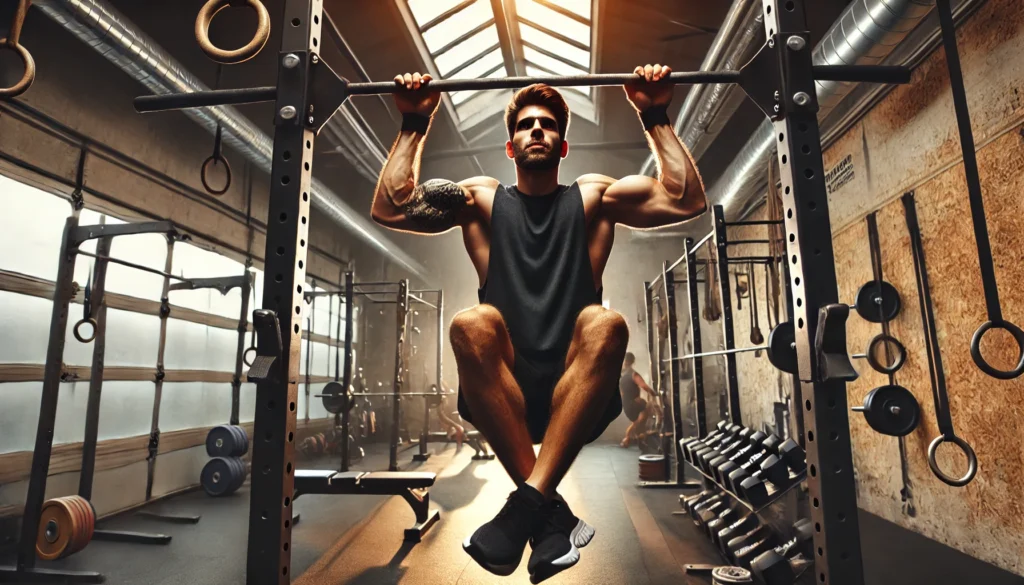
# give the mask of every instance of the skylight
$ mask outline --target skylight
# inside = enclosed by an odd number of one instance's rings
[[[443,78],[476,79],[520,75],[539,76],[588,74],[595,70],[592,48],[593,0],[498,0],[501,8],[497,23],[491,0],[395,0],[410,26],[418,35],[417,43],[428,62],[428,70]],[[449,95],[450,103],[463,130],[503,110],[510,92],[503,90],[453,92]],[[595,121],[591,87],[569,88],[564,92],[574,113]],[[499,34],[498,26],[507,27],[510,34]]]

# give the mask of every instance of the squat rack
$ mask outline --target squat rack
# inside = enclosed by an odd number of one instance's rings
[[[767,43],[741,71],[672,73],[665,83],[736,83],[774,123],[786,213],[787,253],[794,298],[795,335],[807,433],[808,491],[818,505],[813,507],[816,581],[825,585],[862,585],[864,580],[844,380],[817,368],[827,358],[849,360],[827,348],[845,346],[845,319],[850,309],[839,305],[817,114],[815,80],[909,83],[909,69],[878,66],[835,66],[813,65],[806,23],[806,0],[762,0]],[[250,379],[258,382],[253,465],[266,472],[253,477],[249,527],[247,584],[289,583],[297,379],[301,305],[306,263],[313,142],[318,131],[349,96],[396,92],[394,83],[350,83],[336,75],[317,55],[323,14],[323,0],[285,0],[277,86],[143,97],[136,100],[137,111],[149,111],[274,101],[276,113],[266,254],[265,307],[253,317],[260,327],[275,325],[281,336],[260,342]],[[619,85],[636,81],[636,75],[607,75],[524,77],[434,81],[430,86],[439,91],[516,88],[542,81],[552,86]]]

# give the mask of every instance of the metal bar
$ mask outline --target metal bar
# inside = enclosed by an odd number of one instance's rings
[[[906,84],[911,82],[911,71],[910,67],[873,65],[812,65],[812,77],[818,81],[863,82],[885,84]]]
[[[756,263],[769,263],[775,261],[776,259],[771,257],[751,256],[739,256],[737,257],[729,258],[727,262],[732,263],[741,264]]]
[[[399,282],[387,281],[379,281],[375,282],[358,282],[352,284],[356,287],[373,286],[396,286],[400,284]]]
[[[714,229],[710,232],[694,244],[693,246],[688,248],[687,252],[694,252],[710,240],[715,236],[715,231]]]
[[[814,523],[815,581],[821,585],[864,585],[864,577],[857,500],[851,445],[846,384],[841,381],[819,379],[815,337],[818,327],[818,313],[821,308],[839,302],[831,226],[817,114],[818,108],[812,66],[812,50],[789,48],[788,39],[796,36],[805,42],[792,44],[806,47],[806,11],[810,0],[788,0],[786,10],[767,10],[778,4],[773,0],[762,0],[766,13],[764,23],[767,35],[778,31],[774,45],[780,61],[777,89],[780,95],[781,114],[773,123],[773,135],[782,137],[777,146],[784,207],[793,211],[793,216],[785,221],[787,260],[792,281],[796,347],[804,402],[801,406],[806,430],[807,486],[811,517]],[[801,106],[793,98],[803,93],[811,98]]]
[[[437,151],[432,152],[422,157],[422,162],[429,162],[439,160],[469,156],[484,153],[503,151],[504,145],[486,145],[461,149]],[[646,142],[636,141],[610,142],[600,142],[572,143],[573,152],[600,150],[616,150],[649,149],[650,145]]]
[[[522,43],[524,47],[528,47],[548,57],[556,60],[573,69],[581,71],[581,75],[586,73],[586,68],[562,55],[525,40]],[[637,81],[638,77],[634,73],[633,82]]]
[[[183,282],[190,282],[183,277],[174,276],[173,274],[123,260],[79,250],[77,254],[125,266],[131,268]]]
[[[238,324],[238,334],[236,348],[235,368],[232,383],[232,403],[229,424],[239,426],[240,404],[240,391],[244,352],[246,348],[245,337],[248,327],[248,317],[252,283],[252,274],[246,266],[244,270],[244,278],[241,290],[242,300]]]
[[[147,500],[152,499],[152,490],[155,478],[155,468],[159,444],[159,424],[164,376],[158,374],[154,379],[154,400],[151,416],[150,439],[147,458],[147,479],[146,496]],[[158,351],[156,367],[158,373],[164,371],[164,359],[166,343],[168,319],[170,315],[169,293],[170,289],[170,282],[169,275],[172,268],[175,238],[167,236],[166,241],[165,270],[166,275],[163,280],[162,286],[160,320],[160,329],[158,341]]]
[[[519,15],[518,19],[520,24],[524,24],[532,27],[567,44],[568,44],[583,51],[591,52],[590,46],[582,43],[574,39],[564,35],[549,28],[534,22]]]
[[[257,387],[252,456],[253,468],[261,471],[252,475],[249,512],[246,575],[246,585],[287,585],[290,581],[294,483],[297,385],[301,335],[296,309],[301,313],[306,274],[313,157],[316,134],[296,119],[286,120],[276,116],[268,211],[268,225],[266,237],[263,298],[264,309],[275,312],[280,327],[282,351],[273,368],[278,374],[260,381]],[[283,59],[279,59],[275,112],[288,105],[303,104],[311,83],[308,60],[321,34],[323,0],[284,0],[282,23],[293,23],[280,27],[282,53],[298,55],[301,66],[285,68]]]
[[[688,359],[708,357],[719,356],[755,351],[764,351],[768,349],[769,345],[765,345],[761,346],[744,348],[738,348],[691,354],[685,355],[676,359]]]
[[[312,359],[312,355],[313,351],[312,342],[313,327],[315,326],[315,305],[316,297],[313,297],[310,302],[309,316],[306,321],[307,330],[306,343],[305,382],[306,407],[305,408],[305,421],[309,422],[310,397],[311,393]],[[316,284],[315,280],[310,283],[315,290]]]
[[[725,223],[724,216],[724,208],[720,205],[715,205],[712,210],[713,232],[718,253],[719,287],[721,292],[723,317],[722,322],[725,346],[726,350],[735,350],[735,344],[729,273],[727,230],[722,227]],[[735,351],[725,354],[728,391],[728,398],[730,419],[733,424],[742,424],[737,367],[735,356]]]
[[[325,12],[324,17],[325,22],[329,25],[328,30],[346,59],[349,61],[360,77],[362,81],[370,81],[370,78],[365,68],[337,27],[330,15]],[[383,98],[383,96],[378,96],[378,99],[393,121],[397,121],[394,111],[394,105]]]
[[[696,279],[697,261],[693,248],[693,238],[687,238],[685,245],[686,249],[690,250],[686,255],[686,267],[688,278],[688,285],[687,289],[689,308],[689,316],[691,327],[691,341],[694,352],[698,353],[702,352],[702,346],[700,322],[700,312],[698,290]],[[693,363],[694,397],[696,413],[697,436],[702,437],[708,434],[703,378],[703,371],[702,360],[694,359]]]
[[[93,352],[86,412],[78,495],[88,500],[92,500],[92,494],[98,433],[105,353],[106,324],[105,283],[108,263],[103,260],[97,260],[94,267],[90,301],[93,312],[92,317],[95,321],[95,333],[93,341]],[[96,253],[109,256],[112,243],[112,237],[105,237],[98,240]]]
[[[767,239],[763,240],[755,239],[753,240],[738,240],[730,241],[728,245],[758,244],[767,244],[771,242]]]
[[[644,315],[647,335],[646,339],[649,358],[649,371],[653,388],[658,389],[661,387],[660,373],[660,362],[656,355],[656,326],[653,320],[653,309],[654,297],[651,287],[652,283],[648,281],[644,283],[645,312]]]
[[[726,222],[725,227],[744,226],[773,225],[783,225],[785,221],[779,220],[748,220],[744,221]]]
[[[57,276],[55,282],[44,377],[31,470],[22,520],[22,528],[19,543],[16,570],[20,572],[35,567],[36,553],[35,549],[40,517],[46,489],[47,478],[51,455],[68,318],[68,308],[73,295],[73,277],[76,255],[70,245],[73,231],[78,227],[79,211],[75,210],[66,220],[59,256]]]
[[[436,310],[438,309],[437,305],[436,305],[425,300],[421,297],[413,295],[414,294],[409,294],[409,299],[412,300]]]
[[[345,306],[345,329],[343,378],[342,380],[343,388],[347,389],[351,386],[353,359],[352,342],[354,307],[354,296],[353,292],[354,272],[348,269],[345,274],[344,294]],[[350,463],[350,448],[348,440],[350,432],[350,409],[345,408],[342,412],[342,450],[341,471],[348,471]]]
[[[450,71],[446,74],[453,77],[478,61],[500,47],[500,43],[495,43]],[[461,91],[458,89],[450,88],[445,90],[436,90],[439,91],[446,91],[450,92]],[[391,82],[392,89],[389,93],[394,93],[395,82]],[[430,85],[431,89],[435,87],[435,82],[431,80]],[[376,94],[378,92],[374,91],[370,95]]]
[[[398,299],[396,311],[396,339],[395,370],[392,397],[392,419],[391,438],[389,454],[389,471],[398,471],[397,454],[397,448],[399,440],[399,429],[401,418],[401,412],[402,390],[404,386],[405,371],[404,354],[407,330],[408,296],[408,280],[401,280],[399,284]]]
[[[277,97],[277,88],[273,86],[206,91],[144,96],[135,99],[136,110],[141,113],[156,111],[186,109],[220,105],[234,105],[273,102]]]
[[[490,0],[490,6],[495,18],[495,27],[501,49],[503,65],[507,73],[518,75],[525,73],[519,69],[516,57],[516,52],[519,36],[513,37],[514,28],[514,21],[506,11],[503,0]]]
[[[429,21],[420,27],[420,33],[422,34],[446,20],[461,11],[475,3],[478,0],[464,0],[464,1],[447,10]]]
[[[682,429],[680,378],[679,365],[676,359],[678,355],[678,325],[676,315],[674,277],[673,273],[668,270],[668,261],[663,263],[663,270],[666,286],[666,297],[670,356],[672,360],[669,370],[670,374],[672,398],[671,405],[673,422],[672,429],[671,451],[667,449],[664,450],[666,466],[670,464],[670,458],[675,460],[675,475],[677,485],[683,485],[685,481],[685,461],[679,448],[678,441],[683,436]],[[666,473],[666,479],[673,477],[670,473]],[[669,457],[670,451],[674,457]]]

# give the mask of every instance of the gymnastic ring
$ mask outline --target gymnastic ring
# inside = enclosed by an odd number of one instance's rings
[[[22,78],[16,83],[10,87],[4,88],[0,88],[0,99],[8,99],[16,97],[28,90],[34,81],[36,74],[36,65],[29,51],[22,45],[9,43],[7,38],[0,39],[0,46],[6,46],[18,54],[24,66],[24,72]]]
[[[972,447],[965,441],[956,435],[939,435],[930,444],[928,450],[928,462],[934,474],[943,482],[953,487],[963,487],[970,483],[976,475],[978,468],[978,464],[976,454]],[[969,466],[967,473],[962,477],[958,479],[947,476],[939,467],[936,458],[937,450],[938,446],[945,442],[951,442],[957,445],[967,457]]]
[[[871,339],[866,352],[866,358],[870,366],[875,370],[884,374],[894,374],[904,365],[906,358],[906,349],[900,341],[890,335],[880,334]],[[892,365],[887,367],[875,358],[874,350],[879,343],[892,343],[896,348],[896,357],[895,361]]]
[[[269,38],[271,30],[270,17],[266,8],[260,0],[208,0],[200,10],[195,23],[195,35],[200,48],[214,61],[224,64],[237,64],[249,60],[260,52]],[[237,49],[229,50],[222,49],[214,45],[209,38],[209,26],[217,13],[228,6],[248,6],[256,11],[258,19],[257,28],[253,39],[246,45]]]
[[[97,323],[95,319],[91,318],[87,318],[78,321],[73,328],[73,336],[81,343],[90,343],[95,339],[97,331]],[[80,329],[85,324],[92,326],[92,331],[91,335],[87,337],[81,334]]]
[[[214,154],[207,158],[202,165],[201,174],[201,181],[206,191],[213,195],[218,196],[227,192],[231,185],[231,181],[232,177],[231,170],[226,158]],[[207,174],[210,167],[218,162],[222,162],[225,168],[226,174],[226,181],[224,187],[219,190],[213,189],[209,184],[207,178]]]
[[[243,363],[250,368],[253,364],[254,360],[256,356],[257,348],[253,346],[244,350],[242,358]],[[249,358],[250,352],[254,353],[252,359]]]
[[[1000,319],[987,321],[981,325],[975,333],[971,341],[970,352],[975,363],[983,372],[996,379],[1008,380],[1019,377],[1024,371],[1024,330],[1012,323]],[[984,334],[991,329],[1002,329],[1010,333],[1018,345],[1018,362],[1016,368],[1006,371],[996,369],[986,362],[980,351],[980,342]]]

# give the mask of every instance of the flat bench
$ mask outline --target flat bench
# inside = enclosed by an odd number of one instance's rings
[[[439,511],[430,509],[428,488],[435,483],[436,474],[427,472],[366,472],[358,471],[340,472],[332,470],[295,470],[293,500],[304,494],[319,494],[398,495],[403,497],[415,513],[416,521],[413,527],[405,530],[404,537],[406,541],[419,542],[423,534],[435,523],[439,520]]]

